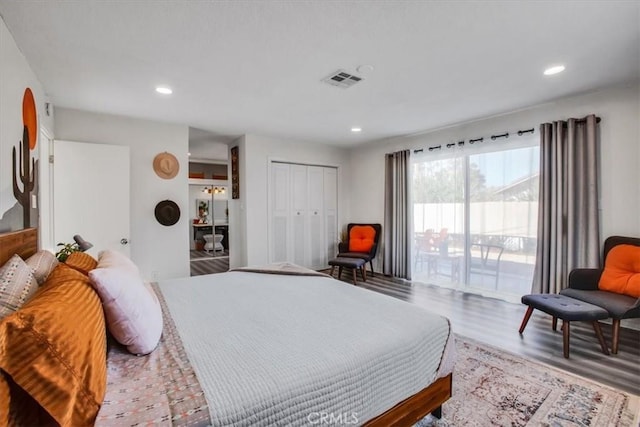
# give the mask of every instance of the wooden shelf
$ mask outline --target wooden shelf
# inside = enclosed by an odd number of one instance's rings
[[[222,186],[229,187],[229,181],[227,180],[202,179],[194,178],[189,178],[189,184],[192,185],[205,185]]]

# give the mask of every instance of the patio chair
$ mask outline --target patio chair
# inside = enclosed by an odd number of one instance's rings
[[[432,259],[434,254],[438,254],[446,257],[448,253],[448,228],[442,228],[439,233],[434,233],[433,229],[429,229],[422,233],[415,233],[415,244],[414,269],[417,269],[419,262],[421,269],[425,260],[428,261]]]
[[[470,256],[470,272],[479,274],[495,276],[495,287],[497,290],[500,271],[500,262],[504,249],[502,246],[489,244],[471,244],[471,250],[478,248],[480,252],[480,256],[478,257]]]

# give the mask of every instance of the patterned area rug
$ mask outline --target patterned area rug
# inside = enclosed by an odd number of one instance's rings
[[[487,345],[456,336],[456,347],[457,357],[453,381],[453,397],[443,405],[443,417],[439,420],[429,416],[417,423],[415,427],[484,426],[588,426],[593,427],[608,426],[625,427],[638,426],[639,397],[631,395],[534,361],[528,360]]]

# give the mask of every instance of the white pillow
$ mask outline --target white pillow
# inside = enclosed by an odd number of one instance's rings
[[[99,263],[99,267],[89,272],[89,277],[102,302],[108,329],[116,340],[127,347],[128,351],[139,356],[152,352],[156,347],[161,337],[163,326],[162,311],[156,295],[151,287],[143,282],[139,274],[126,267],[119,267],[101,268]]]
[[[139,269],[127,256],[120,252],[115,250],[102,250],[98,255],[98,268],[110,268],[114,267],[127,269],[139,274]]]
[[[33,275],[31,268],[17,255],[13,255],[0,269],[0,320],[16,311],[27,301],[31,298],[38,288],[38,284]]]

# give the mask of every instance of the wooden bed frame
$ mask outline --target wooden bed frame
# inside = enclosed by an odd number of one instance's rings
[[[0,234],[0,265],[4,264],[9,259],[16,253],[24,259],[25,259],[36,253],[38,248],[37,235],[37,228],[28,228],[22,230]]]
[[[452,396],[452,373],[442,378],[437,379],[434,383],[412,396],[401,402],[389,410],[363,424],[369,427],[411,426],[430,413],[439,418],[441,414],[441,405]],[[25,259],[37,252],[37,228],[29,228],[22,230],[0,234],[0,265],[4,264],[14,253]]]
[[[437,418],[441,418],[441,405],[451,397],[452,393],[452,373],[446,376],[438,379],[433,383],[419,392],[403,401],[384,413],[365,423],[364,426],[372,427],[397,426],[412,426],[427,415],[431,413]]]

